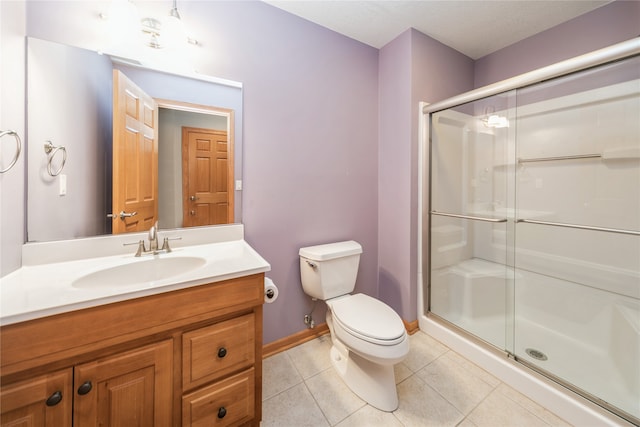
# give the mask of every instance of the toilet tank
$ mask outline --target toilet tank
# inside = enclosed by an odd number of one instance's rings
[[[303,288],[306,294],[314,298],[324,300],[351,293],[355,286],[360,256],[362,249],[361,245],[354,241],[346,241],[301,248],[299,252],[300,258],[301,280]]]

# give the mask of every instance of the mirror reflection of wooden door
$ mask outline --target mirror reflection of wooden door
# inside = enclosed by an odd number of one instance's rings
[[[114,70],[113,79],[113,90],[114,94],[113,107],[113,198],[112,206],[113,222],[113,234],[147,230],[157,221],[158,213],[158,141],[157,137],[158,107],[154,99],[145,93],[119,70]]]
[[[183,183],[183,227],[233,223],[233,165],[226,131],[198,128],[182,127]]]

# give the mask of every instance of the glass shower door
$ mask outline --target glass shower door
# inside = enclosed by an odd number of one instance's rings
[[[515,91],[466,104],[431,115],[431,214],[430,219],[431,241],[430,312],[503,350],[508,346],[508,318],[512,296],[513,273],[508,228],[514,223],[508,220],[513,211],[512,183],[509,179],[509,173],[513,173],[513,156],[508,123],[513,111],[509,104],[513,102]]]
[[[640,57],[625,60],[518,90],[516,147],[518,164],[516,178],[517,210],[515,263],[517,274],[514,303],[515,325],[514,353],[518,359],[608,403],[640,421],[640,72]]]

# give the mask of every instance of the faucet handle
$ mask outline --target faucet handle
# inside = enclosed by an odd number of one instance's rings
[[[139,257],[143,254],[142,253],[146,252],[146,248],[145,245],[144,240],[140,240],[137,242],[123,243],[123,246],[138,245],[138,248],[135,257]]]
[[[168,253],[172,252],[172,250],[169,245],[169,241],[172,240],[179,240],[183,239],[180,237],[168,238],[170,237],[165,237],[163,241],[163,244],[161,250],[163,250],[167,252]]]

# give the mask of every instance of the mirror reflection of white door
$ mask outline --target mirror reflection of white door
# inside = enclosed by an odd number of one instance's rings
[[[113,225],[112,230],[113,234],[148,230],[158,219],[158,140],[157,136],[158,118],[158,106],[155,100],[145,93],[119,70],[114,70],[113,77],[113,190],[112,203]]]
[[[184,202],[183,207],[183,227],[224,224],[233,222],[233,190],[230,186],[233,181],[233,169],[230,159],[230,154],[227,131],[187,127],[182,127],[183,187]]]

